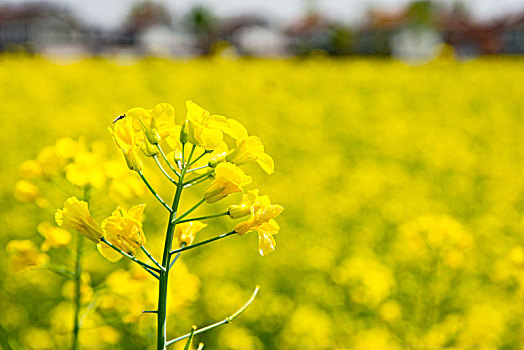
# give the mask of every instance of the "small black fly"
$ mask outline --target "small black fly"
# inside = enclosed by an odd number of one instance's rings
[[[112,122],[114,123],[121,119],[122,119],[127,115],[124,114],[119,116]]]

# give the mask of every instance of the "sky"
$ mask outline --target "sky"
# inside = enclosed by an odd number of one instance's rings
[[[362,20],[368,8],[379,7],[387,9],[394,9],[406,4],[409,0],[155,0],[166,5],[175,16],[182,15],[195,5],[201,4],[210,7],[214,14],[221,17],[245,14],[260,14],[276,22],[289,20],[300,16],[310,5],[329,17],[351,23],[357,23]],[[118,27],[125,17],[129,8],[136,1],[130,0],[54,0],[71,8],[76,16],[81,18],[88,23],[109,29]],[[524,0],[461,0],[469,9],[472,15],[481,20],[487,20],[509,13],[524,12]],[[5,3],[20,3],[24,0],[0,0],[0,4]],[[439,0],[435,2],[450,5],[454,0]]]

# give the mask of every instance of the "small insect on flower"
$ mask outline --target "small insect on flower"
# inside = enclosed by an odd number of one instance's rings
[[[112,122],[114,123],[121,119],[122,119],[127,116],[124,114],[119,116]]]

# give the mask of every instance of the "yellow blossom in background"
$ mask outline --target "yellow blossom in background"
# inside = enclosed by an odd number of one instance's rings
[[[142,228],[143,212],[146,206],[145,204],[140,204],[132,207],[127,211],[121,208],[117,208],[112,215],[104,220],[101,225],[107,240],[120,249],[128,253],[135,254],[136,250],[146,243],[146,238]],[[97,245],[98,250],[104,257],[113,262],[117,261],[123,256],[106,244],[99,241]]]
[[[100,156],[95,153],[84,150],[81,150],[74,155],[73,162],[66,166],[66,178],[72,183],[77,186],[84,187],[82,186],[90,185],[96,188],[99,188],[103,186],[106,180],[106,175],[103,167],[100,166],[102,160]]]
[[[37,250],[46,240],[35,230],[41,221],[51,221],[50,210],[62,205],[71,187],[78,196],[84,191],[65,181],[65,168],[81,149],[89,149],[78,137],[112,144],[104,128],[131,106],[153,106],[158,101],[171,101],[179,116],[185,117],[184,101],[190,99],[228,117],[230,134],[222,130],[227,154],[249,136],[232,136],[234,117],[259,136],[279,170],[271,177],[259,176],[254,162],[240,166],[263,193],[290,212],[275,219],[287,233],[278,237],[279,249],[262,260],[254,251],[254,236],[226,238],[213,249],[183,252],[173,269],[169,301],[168,338],[187,333],[193,323],[201,327],[220,320],[245,302],[251,283],[263,286],[252,307],[230,326],[199,336],[207,348],[302,349],[522,349],[521,323],[524,307],[524,270],[523,153],[524,69],[519,57],[437,61],[415,67],[393,60],[307,58],[302,60],[219,59],[175,61],[151,58],[136,60],[80,60],[70,64],[57,64],[40,57],[4,56],[0,68],[0,94],[4,122],[2,130],[4,194],[12,193],[19,178],[38,186],[40,195],[23,206],[8,194],[3,197],[2,221],[5,231],[0,240],[5,250],[10,240],[32,239]],[[141,310],[155,310],[158,291],[150,275],[128,261],[110,264],[90,245],[84,244],[82,263],[91,275],[95,303],[82,305],[81,349],[143,349],[150,345],[156,317]],[[27,270],[23,276],[12,274],[12,254],[4,254],[0,282],[0,345],[27,349],[35,327],[44,345],[54,349],[71,349],[73,305],[61,295],[66,279],[47,270]],[[109,217],[117,203],[125,208],[146,201],[154,210],[148,211],[147,231],[148,249],[157,258],[166,222],[138,175],[127,170],[119,151],[108,148],[114,164],[105,171],[108,178],[101,190],[93,188],[89,206],[96,221]],[[223,213],[229,205],[241,205],[240,193],[194,211],[194,217]],[[180,125],[160,142],[166,153],[176,150],[181,161]],[[65,249],[74,252],[74,238],[68,247],[49,250],[52,263],[71,263]],[[171,201],[168,180],[151,177],[151,182],[168,205]],[[233,229],[236,223],[223,216],[212,230],[208,220],[209,237]],[[144,158],[141,147],[135,155],[143,160],[144,175],[153,176],[154,161]],[[184,199],[193,204],[212,179],[199,185]],[[237,292],[217,293],[221,286],[236,283]],[[73,138],[47,146],[52,141],[65,134]],[[195,166],[206,166],[210,157],[206,154]],[[108,335],[100,325],[109,325],[117,330]],[[19,168],[26,158],[37,162]],[[197,146],[193,159],[205,150]],[[32,205],[48,203],[44,210]],[[185,146],[186,158],[193,145]],[[119,279],[111,275],[120,269]],[[465,82],[476,88],[464,89]],[[248,221],[250,214],[237,220]]]
[[[91,275],[86,272],[82,272],[80,276],[80,291],[81,301],[83,304],[88,303],[92,300],[94,293],[93,289],[91,286]],[[61,293],[64,298],[69,300],[73,300],[75,295],[75,282],[72,280],[68,280],[62,287]]]
[[[207,187],[204,191],[204,198],[209,203],[214,203],[228,196],[229,194],[242,191],[242,187],[248,185],[252,181],[251,177],[246,175],[242,170],[232,163],[220,163],[215,170],[215,179]]]
[[[48,262],[49,258],[46,254],[40,252],[35,243],[29,240],[12,240],[7,244],[6,249],[9,256],[9,270],[13,272],[19,272],[28,268],[35,267],[42,267]]]
[[[71,240],[71,233],[48,222],[41,222],[37,227],[38,232],[42,235],[45,239],[41,246],[42,251],[47,251],[52,248],[58,248],[67,246]]]
[[[38,198],[40,194],[40,191],[38,187],[30,182],[24,180],[20,180],[15,183],[14,195],[16,199],[20,201],[27,202],[32,201]]]
[[[68,137],[64,137],[66,138],[61,138],[56,141],[55,146],[55,151],[57,155],[61,158],[66,159],[73,159],[76,155],[83,147],[82,143],[74,140]]]
[[[88,208],[88,204],[84,201],[80,201],[75,197],[71,197],[66,200],[63,209],[58,209],[55,214],[55,220],[58,225],[65,229],[73,229],[84,235],[87,238],[96,243],[104,236],[104,233],[100,227],[91,216]]]
[[[184,242],[187,246],[191,244],[195,238],[197,233],[208,225],[199,221],[192,221],[190,222],[180,223],[176,225],[174,233],[174,237],[177,238],[180,247]]]
[[[42,167],[38,161],[34,160],[28,160],[23,162],[20,166],[20,172],[22,176],[22,177],[27,178],[29,179],[38,177],[42,175]]]

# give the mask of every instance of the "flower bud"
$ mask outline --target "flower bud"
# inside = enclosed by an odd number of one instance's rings
[[[137,119],[140,123],[143,131],[146,137],[147,141],[154,145],[158,144],[161,140],[161,138],[158,132],[157,132],[155,119],[152,119],[150,129],[146,126],[141,118]]]
[[[219,163],[224,162],[226,157],[226,153],[222,153],[212,156],[209,160],[208,165],[213,168],[215,168]]]
[[[145,139],[143,145],[142,150],[144,154],[148,157],[152,157],[156,155],[158,152],[157,148],[152,144],[150,143],[148,139]]]
[[[243,204],[241,205],[230,205],[228,208],[228,215],[233,219],[235,219],[243,217],[251,214],[251,207]]]
[[[182,126],[181,128],[180,135],[180,142],[184,145],[188,140],[188,130],[187,119]]]
[[[123,152],[126,162],[127,165],[130,170],[136,171],[138,172],[142,170],[142,162],[138,155],[138,148],[136,147],[131,147],[128,152]]]

